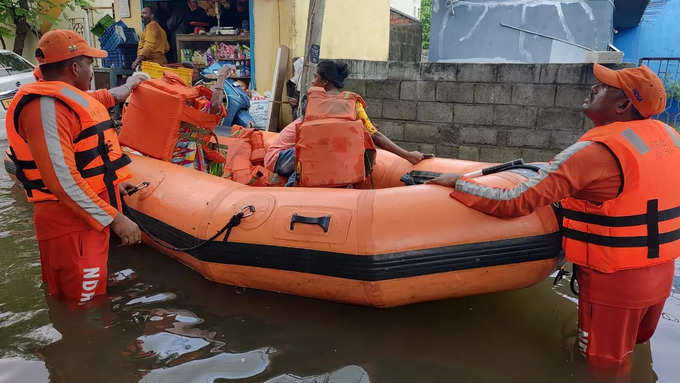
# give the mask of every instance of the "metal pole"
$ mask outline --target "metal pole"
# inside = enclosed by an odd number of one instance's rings
[[[546,38],[558,41],[574,46],[590,51],[594,51],[593,49],[573,42],[556,37],[548,35],[533,31],[528,30],[514,26],[508,25],[501,22],[500,23],[501,26],[517,30],[519,31],[536,35]]]
[[[303,72],[301,77],[300,96],[300,105],[302,104],[302,100],[306,97],[307,91],[315,73],[316,67],[320,60],[321,40],[325,7],[325,0],[310,0],[307,24],[304,61],[303,68]],[[302,107],[298,107],[298,115],[302,116]]]

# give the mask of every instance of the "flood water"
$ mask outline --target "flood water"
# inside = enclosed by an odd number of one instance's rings
[[[236,382],[299,383],[437,382],[593,382],[584,362],[573,353],[578,305],[565,280],[553,289],[551,279],[527,289],[412,305],[388,310],[368,308],[215,284],[172,259],[145,247],[119,248],[112,246],[108,269],[118,281],[109,288],[109,297],[88,310],[74,311],[45,297],[41,284],[39,256],[32,226],[32,210],[21,192],[8,177],[2,165],[0,172],[0,382]],[[680,382],[680,267],[676,266],[673,294],[667,301],[662,319],[651,342],[635,348],[631,382]],[[4,153],[6,142],[0,142],[0,153]]]

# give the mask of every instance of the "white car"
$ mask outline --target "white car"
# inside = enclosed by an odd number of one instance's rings
[[[10,51],[4,50],[0,50],[0,102],[3,106],[0,106],[0,140],[6,140],[6,132],[5,128],[6,120],[6,111],[9,106],[14,95],[21,85],[36,81],[33,75],[34,65],[22,57]]]

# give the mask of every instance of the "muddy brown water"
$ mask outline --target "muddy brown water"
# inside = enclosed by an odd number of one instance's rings
[[[0,173],[0,382],[265,382],[269,383],[462,382],[593,382],[584,362],[573,354],[577,313],[576,301],[565,280],[554,288],[550,279],[530,288],[381,310],[215,284],[172,259],[146,247],[124,248],[112,247],[108,270],[118,281],[109,288],[109,297],[88,310],[74,311],[46,297],[41,286],[39,255],[32,225],[32,208],[1,166]],[[631,382],[680,382],[680,267],[676,266],[673,294],[668,300],[657,330],[650,342],[635,348]],[[7,148],[4,141],[0,143],[0,154]]]

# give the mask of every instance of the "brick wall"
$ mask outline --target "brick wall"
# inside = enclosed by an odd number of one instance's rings
[[[418,23],[419,21],[400,12],[393,9],[391,9],[390,14],[390,24],[392,25],[401,24],[405,24]]]
[[[384,134],[407,149],[433,153],[439,156],[493,162],[506,161],[520,157],[527,161],[546,161],[573,142],[592,125],[579,109],[591,85],[595,83],[591,64],[465,64],[377,62],[345,60],[349,65],[351,73],[345,87],[362,95],[367,100],[369,116]]]
[[[413,23],[405,24],[394,24],[390,26],[389,59],[391,61],[418,62],[421,60],[422,50],[422,26],[419,22]]]

